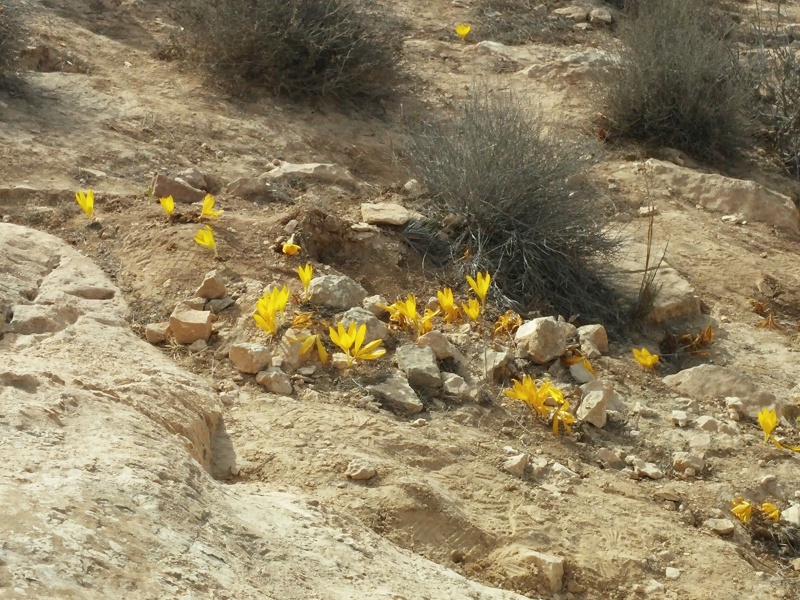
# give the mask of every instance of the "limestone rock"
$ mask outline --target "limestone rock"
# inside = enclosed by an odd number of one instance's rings
[[[169,322],[162,322],[160,323],[152,323],[147,325],[145,329],[145,338],[149,343],[154,344],[160,343],[165,341],[169,334]]]
[[[439,331],[433,330],[417,338],[417,344],[421,346],[429,346],[434,352],[438,360],[454,359],[456,363],[463,365],[467,365],[467,360],[449,339],[449,338]]]
[[[402,188],[402,192],[406,195],[412,198],[418,198],[424,195],[425,191],[424,187],[417,179],[411,179],[405,183]]]
[[[537,364],[543,364],[561,356],[566,352],[566,341],[563,329],[559,325],[554,317],[541,317],[525,323],[518,329],[515,335],[515,340],[518,345],[525,353],[528,358]]]
[[[361,203],[361,210],[362,220],[369,224],[402,226],[413,220],[423,219],[423,215],[410,210],[397,203],[381,202],[383,203]]]
[[[581,386],[582,396],[585,398],[589,393],[596,392],[601,392],[605,398],[607,410],[611,410],[622,414],[626,414],[628,410],[625,403],[619,394],[615,391],[613,382],[605,379],[597,379]]]
[[[576,22],[584,22],[588,20],[590,12],[590,9],[586,6],[572,5],[566,7],[558,8],[553,11],[553,14],[560,16],[564,18],[573,20]]]
[[[214,193],[214,192],[210,187],[205,174],[202,171],[195,167],[190,167],[178,173],[176,179],[183,183],[196,189]]]
[[[794,504],[781,512],[781,516],[780,518],[781,522],[788,524],[794,527],[800,527],[800,504]]]
[[[678,472],[685,471],[690,468],[694,470],[695,474],[699,474],[704,469],[704,461],[701,457],[685,452],[677,452],[673,454],[673,469]]]
[[[202,283],[199,288],[195,291],[195,296],[209,300],[221,298],[225,296],[226,290],[224,279],[216,269],[206,274]]]
[[[336,309],[347,309],[359,306],[367,296],[366,290],[354,280],[346,276],[334,275],[324,275],[312,279],[309,289],[315,304]]]
[[[184,305],[179,303],[175,308],[170,316],[169,323],[169,327],[172,334],[176,341],[181,344],[190,344],[200,339],[206,341],[210,338],[212,331],[212,313],[208,311],[196,310],[189,308]]]
[[[725,213],[738,213],[748,220],[764,222],[777,228],[797,233],[800,228],[800,214],[792,199],[752,181],[735,179],[715,174],[702,173],[664,161],[650,159],[645,162],[649,172],[678,195],[694,204],[699,204],[710,210]]]
[[[498,549],[491,553],[487,559],[501,571],[507,579],[512,579],[518,574],[529,579],[532,570],[540,578],[541,584],[552,593],[560,592],[563,586],[564,558],[536,551],[527,546],[520,543],[514,543]]]
[[[409,384],[407,379],[399,373],[390,375],[384,383],[368,387],[369,391],[385,401],[406,411],[413,414],[421,412],[425,408],[414,390]]]
[[[592,344],[603,354],[608,353],[609,349],[609,345],[607,333],[604,327],[599,324],[591,324],[577,328],[577,332],[581,343],[588,342]]]
[[[754,418],[760,409],[767,407],[777,407],[778,402],[774,395],[760,388],[745,375],[735,370],[717,365],[703,364],[663,378],[663,382],[670,387],[675,388],[678,392],[697,398],[712,398],[737,397],[742,400],[744,413]]]
[[[353,480],[367,480],[373,477],[377,474],[376,468],[370,463],[368,461],[355,459],[357,460],[351,460],[345,473],[346,477]]]
[[[523,477],[528,461],[528,455],[525,453],[521,453],[505,460],[503,464],[503,470],[517,477]]]
[[[409,384],[413,387],[440,387],[442,380],[435,353],[430,347],[408,344],[402,346],[397,349],[395,357],[398,366],[405,374]]]
[[[585,421],[599,428],[604,427],[607,421],[607,399],[605,394],[601,391],[594,391],[588,393],[584,396],[578,409],[576,415],[578,419]]]
[[[466,382],[463,377],[452,373],[442,373],[442,393],[446,396],[463,402],[471,399],[470,387]]]
[[[366,332],[364,344],[371,342],[378,339],[385,340],[389,334],[387,325],[367,309],[360,307],[354,307],[345,312],[341,318],[341,321],[346,329],[352,323],[356,323],[356,326],[366,325]]]
[[[365,298],[362,302],[362,307],[370,312],[377,317],[379,317],[386,314],[386,309],[382,307],[387,306],[387,301],[382,295],[373,295]]]
[[[589,21],[594,25],[604,26],[608,26],[612,24],[614,19],[610,10],[604,7],[598,7],[591,10],[589,17]]]
[[[673,424],[679,427],[686,427],[689,421],[688,415],[685,411],[679,410],[673,410],[672,412],[671,419]]]
[[[569,366],[571,376],[580,384],[588,383],[595,380],[596,376],[585,366],[581,363],[577,363]]]
[[[224,297],[220,298],[213,299],[207,302],[204,308],[211,311],[212,313],[217,314],[236,303],[232,298]]]
[[[701,416],[696,419],[695,423],[696,427],[702,430],[709,431],[718,431],[722,425],[716,418],[709,416]]]
[[[735,529],[734,523],[728,519],[720,518],[713,518],[705,521],[703,525],[707,528],[721,536],[729,535],[733,533]]]
[[[476,358],[478,362],[481,377],[488,381],[496,381],[500,379],[504,376],[506,368],[511,358],[508,352],[502,351],[496,351],[490,348],[479,352]]]
[[[178,180],[167,177],[161,174],[156,174],[151,184],[151,188],[155,198],[161,198],[171,196],[176,203],[190,204],[202,201],[207,193],[204,190],[195,188],[188,184]]]
[[[228,355],[235,368],[240,372],[251,374],[255,374],[260,372],[271,363],[272,355],[269,348],[260,344],[250,343],[235,343],[230,345]]]
[[[344,168],[335,164],[314,163],[298,164],[283,162],[276,168],[261,176],[270,179],[281,179],[289,177],[309,180],[321,183],[325,183],[335,185],[340,185],[352,188],[357,187],[357,182],[349,172]]]
[[[226,193],[254,202],[271,202],[284,200],[289,198],[271,181],[268,181],[262,178],[248,177],[239,178],[229,183],[226,188]]]
[[[280,368],[273,366],[264,371],[260,371],[256,376],[256,383],[265,387],[269,392],[280,395],[288,396],[293,393],[293,387],[289,376],[283,372]]]

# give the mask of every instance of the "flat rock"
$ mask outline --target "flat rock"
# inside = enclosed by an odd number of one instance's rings
[[[573,20],[576,22],[584,22],[588,20],[591,9],[588,6],[573,5],[565,7],[553,9],[553,14],[557,15],[564,18]]]
[[[707,528],[721,536],[731,535],[735,529],[735,524],[728,519],[720,518],[713,518],[705,521],[703,525]]]
[[[362,203],[361,208],[362,220],[368,224],[387,225],[401,226],[407,224],[409,221],[422,219],[423,215],[408,209],[399,204],[395,203],[384,202],[382,203]]]
[[[273,366],[268,368],[264,371],[260,371],[256,376],[256,383],[266,388],[269,392],[280,395],[287,396],[293,394],[293,387],[289,376],[278,367]]]
[[[589,324],[577,328],[577,333],[581,342],[589,342],[603,354],[608,353],[609,349],[609,343],[606,329],[600,324]]]
[[[517,455],[510,457],[503,462],[503,470],[510,474],[520,478],[523,477],[525,469],[528,463],[528,456],[525,452]]]
[[[663,383],[679,392],[697,398],[714,398],[737,397],[741,400],[744,413],[752,417],[756,416],[760,409],[767,407],[777,407],[778,402],[775,395],[760,388],[745,375],[733,369],[716,365],[703,364],[663,378]]]
[[[356,459],[349,462],[345,475],[348,479],[357,480],[367,480],[373,477],[377,474],[377,470],[372,464],[364,460]]]
[[[686,452],[677,452],[673,454],[673,470],[680,472],[685,471],[691,467],[697,475],[703,470],[705,464],[703,458]]]
[[[372,393],[390,404],[402,409],[407,412],[414,414],[421,412],[424,406],[414,390],[409,384],[408,380],[401,374],[397,373],[389,376],[385,382],[377,385],[369,386],[368,390]]]
[[[528,578],[531,572],[540,579],[541,584],[552,593],[560,592],[563,586],[564,566],[564,561],[562,557],[536,551],[521,543],[513,543],[496,550],[489,555],[488,561],[495,566],[508,577],[518,573],[525,573]]]
[[[800,213],[791,198],[752,181],[735,179],[715,174],[702,173],[664,161],[649,158],[645,163],[649,172],[665,186],[670,188],[680,197],[713,211],[727,214],[734,213],[741,214],[746,220],[759,221],[778,228],[797,233],[800,229]]]
[[[407,343],[396,350],[395,358],[398,366],[405,374],[409,384],[413,387],[425,387],[432,388],[439,387],[442,383],[441,375],[434,350],[427,346],[419,346]]]
[[[160,343],[165,341],[169,334],[169,322],[162,322],[160,323],[154,323],[148,324],[145,328],[145,338],[149,343],[154,344]]]
[[[236,369],[240,372],[251,374],[255,374],[261,371],[271,363],[272,355],[270,349],[263,345],[254,343],[234,343],[229,346],[228,356]]]
[[[359,306],[367,296],[367,291],[356,281],[346,276],[338,275],[325,275],[312,279],[309,289],[315,304],[332,308],[344,310]]]
[[[336,164],[316,163],[295,164],[287,162],[283,162],[276,168],[261,176],[270,179],[299,178],[334,185],[340,185],[352,188],[357,187],[357,183],[354,177],[344,168]]]
[[[258,177],[243,177],[230,182],[226,187],[226,192],[231,195],[251,201],[258,202],[267,202],[282,201],[289,198],[278,187],[274,182]]]
[[[447,397],[463,402],[469,401],[471,398],[471,391],[469,386],[463,377],[453,373],[442,373],[442,394]]]
[[[154,197],[161,198],[171,196],[176,203],[190,204],[202,201],[207,194],[204,190],[195,188],[185,182],[170,178],[161,174],[156,174],[151,184]]]

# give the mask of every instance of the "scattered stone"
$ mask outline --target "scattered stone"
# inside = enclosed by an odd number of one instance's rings
[[[667,187],[673,189],[676,194],[693,203],[713,211],[725,213],[737,213],[749,220],[760,221],[781,229],[798,232],[800,223],[800,214],[792,199],[752,181],[735,179],[715,174],[701,173],[695,170],[678,166],[672,163],[649,158],[646,162],[648,170]]]
[[[270,364],[272,360],[272,355],[269,348],[260,344],[252,343],[235,343],[230,345],[228,352],[228,356],[236,369],[240,372],[251,374],[257,374]]]
[[[335,352],[331,357],[331,365],[335,368],[339,370],[343,370],[347,369],[349,365],[348,358],[346,354],[339,352]]]
[[[591,342],[587,340],[581,342],[580,350],[584,357],[588,359],[592,359],[601,357],[602,355],[601,351]]]
[[[744,412],[744,404],[740,398],[736,397],[726,397],[725,400],[727,410],[730,418],[735,421],[739,421]]]
[[[414,198],[418,198],[425,194],[425,190],[424,186],[417,180],[415,179],[411,179],[403,185],[402,190],[407,196]]]
[[[205,309],[210,311],[215,314],[217,314],[229,307],[235,304],[235,301],[231,298],[225,297],[211,300],[205,305]]]
[[[288,375],[283,372],[280,368],[273,366],[264,371],[260,371],[256,376],[256,383],[265,387],[269,392],[280,395],[289,396],[293,393],[293,389],[291,381]]]
[[[410,210],[397,203],[385,203],[361,203],[361,210],[362,220],[369,224],[403,226],[412,220],[419,220],[423,218],[423,215]]]
[[[366,290],[354,280],[346,276],[334,275],[325,275],[312,279],[309,289],[315,304],[343,310],[359,306],[367,296]]]
[[[427,425],[427,420],[423,418],[418,418],[411,422],[411,426],[414,427],[418,428],[423,427]]]
[[[206,274],[202,283],[195,293],[195,296],[201,298],[208,300],[221,298],[225,296],[226,290],[225,283],[223,277],[219,274],[217,270],[213,270]]]
[[[686,398],[680,397],[675,400],[678,405],[686,412],[695,413],[695,414],[699,412],[699,405],[697,400],[690,398]]]
[[[451,373],[442,373],[442,392],[445,396],[459,400],[463,402],[471,399],[470,388],[466,382],[461,376]]]
[[[800,504],[795,504],[781,512],[780,520],[785,523],[791,525],[795,527],[800,527]]]
[[[342,317],[341,321],[346,329],[352,323],[356,323],[356,326],[366,325],[366,334],[364,340],[365,344],[379,339],[383,340],[386,339],[389,333],[387,325],[367,309],[358,306],[348,310]]]
[[[190,344],[200,339],[208,341],[212,333],[212,314],[210,311],[196,310],[192,309],[181,303],[174,308],[169,320],[169,329],[177,342],[181,344]]]
[[[580,479],[580,476],[574,471],[570,469],[562,464],[558,462],[554,462],[550,469],[555,473],[560,476],[572,479],[573,478]]]
[[[211,192],[207,183],[205,174],[195,167],[190,167],[177,174],[176,179],[177,180],[193,188],[205,191]]]
[[[693,469],[694,474],[701,473],[704,467],[704,462],[702,458],[686,452],[677,452],[673,454],[673,469],[677,472],[686,472],[687,469]],[[687,475],[691,475],[690,473],[686,473]]]
[[[103,240],[107,240],[116,238],[117,232],[114,227],[106,227],[101,231],[100,238]]]
[[[707,431],[719,431],[721,424],[716,418],[709,416],[701,416],[696,419],[695,424],[699,429]]]
[[[623,400],[615,390],[612,381],[603,379],[595,379],[597,380],[581,385],[582,396],[584,397],[591,392],[602,392],[606,401],[607,409],[613,411],[626,415],[628,409]]]
[[[662,501],[671,502],[681,502],[681,496],[678,494],[669,490],[658,490],[654,495],[655,498]]]
[[[605,448],[602,448],[596,452],[596,459],[600,461],[605,468],[620,469],[625,465],[624,461],[615,453],[609,449]]]
[[[194,297],[192,298],[188,298],[181,300],[181,304],[191,309],[200,311],[205,310],[205,306],[207,302],[206,299],[198,297]]]
[[[777,484],[777,477],[772,474],[768,474],[763,476],[759,482],[759,485],[766,490],[769,491],[773,490]]]
[[[656,594],[665,591],[665,586],[661,583],[655,579],[651,579],[644,587],[643,590],[646,595]]]
[[[671,567],[667,567],[665,570],[665,574],[666,578],[672,580],[676,580],[680,577],[681,573],[679,569]]]
[[[593,391],[584,395],[576,414],[578,419],[590,423],[596,427],[601,428],[605,426],[607,421],[607,399],[606,394],[602,391]]]
[[[613,15],[609,9],[602,7],[591,9],[589,16],[589,21],[594,25],[603,27],[611,25],[613,22]]]
[[[487,381],[496,381],[502,379],[505,373],[506,368],[511,358],[510,353],[503,351],[496,351],[492,349],[488,349],[478,353],[478,364],[481,375]]]
[[[713,518],[705,521],[704,526],[722,536],[733,534],[735,528],[734,524],[730,520],[722,518]]]
[[[677,410],[673,410],[671,419],[673,424],[682,428],[687,426],[689,420],[689,416],[685,411]]]
[[[530,551],[530,557],[533,564],[544,577],[548,584],[551,592],[557,592],[562,589],[564,568],[564,559],[553,555]]]
[[[573,324],[567,321],[561,316],[559,316],[556,321],[563,334],[566,341],[578,341],[578,334],[577,327]]]
[[[375,467],[365,460],[355,459],[349,462],[345,475],[348,479],[355,480],[367,480],[373,477],[377,474]]]
[[[521,453],[505,460],[503,464],[503,470],[517,477],[522,478],[528,462],[528,455],[525,453]]]
[[[268,181],[261,177],[256,178],[250,177],[236,179],[226,186],[226,192],[231,195],[250,201],[257,202],[271,202],[287,200],[288,196],[279,189],[274,182]]]
[[[373,295],[365,298],[362,302],[362,307],[370,312],[377,317],[384,315],[387,311],[383,307],[388,305],[386,299],[380,295]]]
[[[664,384],[697,398],[738,397],[742,399],[744,411],[748,416],[755,417],[760,409],[767,407],[777,407],[777,400],[774,394],[762,390],[744,375],[736,370],[716,365],[703,364],[663,378]]]
[[[398,373],[389,376],[384,383],[368,387],[369,391],[385,401],[402,409],[412,414],[421,412],[425,408],[416,393],[403,375]]]
[[[525,323],[518,329],[515,335],[515,341],[529,359],[538,364],[544,364],[563,355],[566,351],[566,339],[563,330],[554,317],[541,317]]]
[[[163,342],[167,339],[170,331],[169,326],[170,326],[169,322],[163,322],[159,323],[152,323],[147,325],[145,329],[145,337],[148,342],[152,344],[155,344]]]
[[[318,163],[298,164],[283,162],[276,168],[266,173],[261,176],[272,179],[280,179],[288,177],[312,180],[322,183],[326,183],[336,185],[341,185],[352,188],[357,188],[357,182],[347,170],[339,165]]]
[[[585,342],[589,342],[595,346],[600,352],[606,354],[609,350],[609,344],[606,330],[601,324],[591,324],[577,328],[577,332],[581,343]]]
[[[442,384],[442,380],[435,353],[430,347],[407,344],[397,348],[395,358],[398,366],[406,375],[409,384],[413,387],[438,387]]]
[[[161,174],[156,174],[151,184],[154,198],[161,198],[171,196],[176,203],[190,204],[202,201],[207,193],[203,190],[195,188],[181,181],[175,179],[171,179]]]
[[[588,20],[590,12],[589,8],[585,6],[574,6],[569,6],[555,9],[553,13],[566,19],[570,19],[576,22],[584,22]]]
[[[662,470],[658,466],[653,463],[645,462],[637,471],[642,474],[653,480],[658,480],[663,478],[664,474]]]
[[[577,363],[569,366],[571,376],[580,384],[584,384],[595,380],[596,376],[582,363]]]
[[[201,352],[207,349],[208,345],[205,340],[199,339],[188,346],[188,350],[195,353]]]

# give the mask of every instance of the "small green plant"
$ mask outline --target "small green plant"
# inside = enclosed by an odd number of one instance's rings
[[[174,18],[189,31],[193,51],[190,55],[222,80],[235,87],[252,86],[267,88],[274,93],[291,97],[318,96],[352,100],[380,97],[387,94],[396,78],[402,47],[402,28],[391,12],[365,0],[172,0],[170,4]]]
[[[611,66],[597,74],[598,109],[607,120],[609,139],[623,138],[657,147],[670,147],[682,150],[700,160],[717,161],[734,155],[748,140],[749,127],[748,116],[749,89],[745,73],[730,37],[732,23],[710,3],[693,0],[660,0],[651,2],[636,2],[636,8],[619,26],[621,48],[614,56]]]

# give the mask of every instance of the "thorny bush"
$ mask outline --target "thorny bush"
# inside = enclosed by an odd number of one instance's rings
[[[433,120],[425,118],[413,120],[408,124],[408,142],[403,153],[410,169],[428,190],[430,219],[408,226],[403,234],[410,245],[436,265],[452,264],[464,274],[483,270],[492,274],[494,300],[500,305],[526,311],[545,307],[566,315],[578,314],[616,321],[616,301],[602,274],[617,244],[607,233],[607,220],[597,192],[584,176],[592,160],[591,149],[546,132],[538,112],[510,92],[494,93],[479,85],[468,97],[454,116]]]

